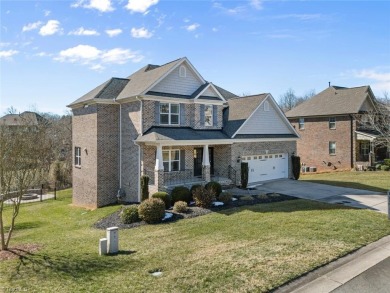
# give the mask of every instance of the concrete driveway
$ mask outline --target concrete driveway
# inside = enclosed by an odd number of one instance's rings
[[[258,191],[266,193],[274,192],[294,196],[300,198],[335,204],[341,204],[358,208],[365,208],[375,210],[387,214],[388,210],[387,205],[387,198],[386,194],[365,190],[341,187],[334,186],[303,181],[299,181],[288,179],[282,179],[267,182],[254,186]]]

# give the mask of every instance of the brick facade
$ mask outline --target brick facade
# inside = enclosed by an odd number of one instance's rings
[[[355,137],[356,121],[351,119],[350,115],[336,116],[336,129],[329,129],[329,117],[312,117],[304,118],[304,129],[299,129],[298,118],[288,118],[301,137],[297,144],[297,153],[301,158],[301,162],[308,167],[316,167],[318,172],[338,170],[349,170],[355,165],[356,151],[356,141]],[[336,155],[329,154],[329,142],[336,141]]]

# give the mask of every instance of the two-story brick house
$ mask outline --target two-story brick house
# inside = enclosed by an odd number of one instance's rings
[[[250,183],[279,178],[292,177],[290,157],[296,150],[297,134],[269,93],[245,97],[239,97],[205,80],[185,57],[162,65],[148,65],[126,78],[113,78],[102,84],[69,105],[73,112],[73,137],[74,157],[73,180],[73,204],[93,208],[116,202],[119,188],[125,192],[125,201],[140,201],[140,175],[147,174],[150,178],[150,192],[165,190],[174,185],[215,180],[240,184],[240,162],[245,161],[249,162],[250,171],[249,178]]]
[[[315,96],[287,112],[286,116],[300,135],[300,139],[297,144],[297,151],[303,165],[303,170],[308,172],[316,171],[350,170],[353,168],[362,169],[378,160],[382,160],[388,156],[386,147],[376,147],[376,140],[380,139],[379,135],[371,130],[366,128],[363,122],[364,116],[375,111],[375,97],[370,87],[368,86],[349,88],[334,86],[330,86]]]

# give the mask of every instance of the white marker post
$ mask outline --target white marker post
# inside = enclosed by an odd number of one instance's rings
[[[99,255],[106,255],[107,253],[107,238],[101,238],[99,241]]]
[[[111,227],[106,230],[108,244],[107,251],[110,254],[114,254],[118,253],[119,247],[118,242],[119,244],[118,233],[118,227]]]

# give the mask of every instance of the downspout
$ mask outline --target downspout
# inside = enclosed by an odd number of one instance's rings
[[[135,142],[137,141],[134,141],[134,143],[137,147],[138,145],[138,172],[139,172],[137,188],[138,196],[138,201],[141,202],[141,196],[140,185],[141,167],[141,161],[140,163],[141,157],[141,149],[140,145]],[[140,131],[141,137],[143,134],[143,119],[142,121],[143,113],[143,103],[139,96],[136,96],[136,101],[137,99],[140,103]]]
[[[355,167],[354,166],[354,136],[353,125],[354,119],[352,114],[350,114],[350,118],[351,124],[350,122],[351,132],[350,130],[351,134],[351,168]]]
[[[119,144],[119,180],[120,189],[122,189],[122,108],[120,103],[120,107],[119,124],[120,131]]]

